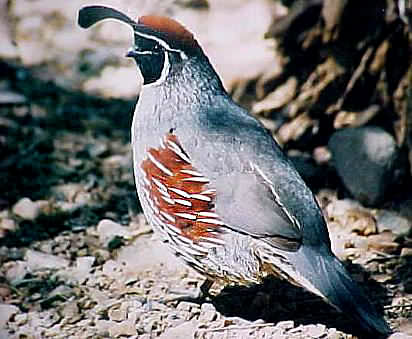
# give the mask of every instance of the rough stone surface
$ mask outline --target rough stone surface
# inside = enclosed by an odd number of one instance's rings
[[[332,153],[333,161],[337,171],[345,186],[356,199],[368,205],[374,205],[382,202],[386,193],[393,183],[394,179],[394,172],[397,162],[399,154],[394,138],[381,128],[375,127],[361,127],[359,128],[350,128],[339,130],[333,134],[329,142],[329,147]]]
[[[24,219],[29,220],[35,220],[39,215],[41,211],[41,210],[40,206],[28,198],[23,198],[20,200],[14,205],[12,210],[15,215]]]
[[[25,259],[27,262],[27,266],[29,270],[34,271],[40,269],[55,269],[68,268],[69,262],[67,259],[59,257],[55,255],[48,254],[37,251],[31,250],[27,250],[25,257]]]
[[[377,226],[380,232],[387,231],[392,231],[395,235],[404,236],[408,235],[412,229],[412,221],[402,216],[397,213],[390,211],[384,211],[378,215],[377,222]]]
[[[19,310],[17,306],[6,304],[0,304],[0,328],[3,328],[11,317],[15,314],[19,312]]]

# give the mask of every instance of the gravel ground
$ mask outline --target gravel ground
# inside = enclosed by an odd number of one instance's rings
[[[112,58],[114,54],[123,55],[127,39],[98,35],[111,30],[95,31],[76,44],[78,51],[67,53],[67,43],[80,35],[79,31],[73,33],[74,23],[67,19],[84,1],[74,1],[66,13],[63,7],[52,1],[45,1],[38,7],[36,1],[14,2],[11,10],[16,23],[19,48],[33,48],[17,63],[0,61],[0,225],[0,338],[197,338],[353,338],[354,327],[347,318],[310,294],[283,282],[269,279],[262,285],[243,288],[234,286],[214,288],[212,300],[201,304],[187,301],[177,302],[179,296],[196,293],[204,278],[176,259],[159,243],[144,219],[135,191],[131,163],[129,126],[135,100],[126,99],[138,86],[122,88],[119,93],[114,91],[117,85],[109,80],[131,72],[130,66]],[[362,284],[395,330],[412,335],[412,200],[391,201],[380,208],[368,208],[342,194],[338,185],[317,188],[317,196],[327,218],[334,251],[346,264],[356,280]],[[13,45],[3,44],[0,55],[18,53]],[[228,86],[240,80],[229,72],[225,78]],[[241,8],[236,20],[250,12],[250,7]],[[250,26],[249,40],[253,40],[258,28]],[[219,44],[205,43],[211,51]],[[48,45],[54,53],[43,53]],[[262,68],[253,69],[254,74],[262,73]],[[183,11],[178,15],[188,19],[188,14]],[[90,51],[84,52],[84,45],[91,45]],[[225,69],[223,57],[218,63]],[[98,73],[99,65],[107,71]],[[26,66],[37,65],[29,71]],[[98,98],[89,93],[100,93]]]

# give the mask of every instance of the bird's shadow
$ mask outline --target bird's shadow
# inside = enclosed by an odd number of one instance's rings
[[[225,287],[219,294],[212,298],[212,302],[218,311],[225,316],[232,317],[239,317],[253,321],[259,319],[269,322],[275,323],[288,320],[293,320],[295,325],[322,324],[329,328],[335,328],[346,333],[350,333],[363,338],[365,337],[360,327],[356,324],[346,315],[338,311],[322,299],[303,289],[292,285],[290,283],[271,277],[267,277],[262,284],[249,286],[250,287],[230,286]],[[375,281],[371,279],[367,279],[362,285],[371,300],[386,300],[386,292],[384,288]],[[374,303],[380,315],[383,311],[383,303]],[[363,269],[358,265],[353,265],[351,271]]]

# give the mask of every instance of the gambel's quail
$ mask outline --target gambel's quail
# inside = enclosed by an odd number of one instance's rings
[[[143,86],[135,111],[131,130],[135,179],[138,193],[146,218],[164,243],[179,257],[192,267],[207,277],[203,290],[207,290],[214,280],[237,284],[259,283],[268,275],[276,276],[303,287],[320,296],[355,320],[368,334],[387,335],[391,330],[385,321],[375,310],[368,299],[333,253],[324,217],[312,193],[271,136],[254,117],[231,100],[223,87],[222,82],[192,34],[179,23],[169,18],[157,16],[143,16],[136,22],[121,12],[104,6],[86,6],[79,11],[79,25],[86,28],[104,19],[116,19],[131,25],[136,42],[126,55],[135,59],[143,77]]]

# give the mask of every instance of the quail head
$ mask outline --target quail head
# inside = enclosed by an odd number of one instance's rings
[[[272,137],[255,118],[231,100],[216,72],[193,35],[179,23],[169,18],[157,16],[141,16],[137,22],[117,10],[102,6],[87,6],[79,11],[79,25],[86,28],[104,19],[116,19],[130,25],[133,30],[135,43],[126,55],[135,59],[143,77],[143,86],[135,111],[131,130],[135,179],[138,194],[146,217],[163,242],[179,257],[206,277],[204,292],[216,281],[238,284],[259,283],[270,274],[305,288],[318,295],[354,319],[368,334],[385,335],[391,332],[384,319],[375,310],[366,296],[333,253],[324,217],[312,193]]]

